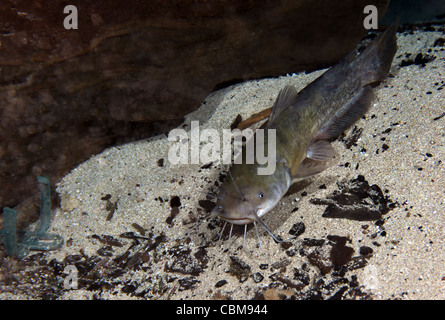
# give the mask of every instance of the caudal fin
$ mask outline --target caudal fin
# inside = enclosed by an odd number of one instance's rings
[[[394,23],[381,35],[376,39],[361,53],[356,62],[361,68],[365,68],[369,73],[367,74],[371,76],[367,79],[368,83],[364,83],[363,85],[371,84],[385,80],[390,70],[393,58],[397,50],[396,31],[397,33],[398,23]]]

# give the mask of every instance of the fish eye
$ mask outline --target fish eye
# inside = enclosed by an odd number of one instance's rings
[[[259,192],[257,196],[259,197],[257,198],[263,198],[264,196],[263,192]]]

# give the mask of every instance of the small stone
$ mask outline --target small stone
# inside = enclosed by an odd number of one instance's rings
[[[79,207],[80,203],[80,202],[74,195],[70,194],[63,194],[61,198],[61,204],[60,202],[61,207],[64,212],[70,212]]]
[[[373,253],[373,249],[367,246],[361,246],[359,250],[359,253],[364,256],[365,256],[369,255]]]
[[[299,222],[295,224],[291,228],[288,233],[295,237],[297,237],[304,233],[305,231],[305,226],[303,222]]]
[[[261,273],[257,272],[252,275],[253,279],[254,282],[257,283],[261,282],[264,278],[264,277]]]
[[[227,281],[225,280],[222,280],[218,281],[215,285],[216,288],[219,288],[225,285],[226,283],[227,285]]]

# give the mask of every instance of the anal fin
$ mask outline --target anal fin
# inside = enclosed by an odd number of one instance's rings
[[[313,160],[322,161],[329,161],[333,158],[335,157],[335,151],[331,145],[328,141],[320,140],[319,140],[310,144],[307,151],[307,158],[309,158]]]
[[[373,89],[368,85],[361,89],[346,103],[323,125],[315,137],[315,140],[328,140],[337,137],[347,129],[355,122],[363,116],[370,107],[373,97]]]

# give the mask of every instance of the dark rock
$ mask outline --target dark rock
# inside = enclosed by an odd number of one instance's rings
[[[376,185],[370,185],[363,176],[360,175],[346,183],[338,183],[339,190],[335,190],[333,194],[324,199],[315,198],[310,200],[311,204],[322,205],[327,205],[322,217],[331,218],[344,218],[352,220],[365,221],[373,221],[378,220],[396,206],[388,197],[384,195],[380,187]]]
[[[267,269],[269,265],[264,263],[265,264],[260,264],[259,267],[261,270],[266,270]]]
[[[178,196],[173,196],[170,201],[170,205],[172,208],[175,207],[180,207],[181,205],[180,197]]]
[[[172,206],[170,215],[166,218],[166,222],[168,225],[172,225],[174,219],[179,213],[179,207],[173,207]]]
[[[300,281],[303,285],[308,285],[310,282],[310,277],[308,273],[296,268],[294,268],[294,275],[293,279],[296,280]]]
[[[276,262],[271,265],[271,269],[279,269],[285,267],[291,263],[291,261],[286,259],[285,260],[281,260]]]
[[[213,202],[209,200],[199,200],[198,203],[200,207],[204,208],[207,212],[211,212],[213,208],[214,208],[216,204]]]
[[[443,38],[437,38],[434,43],[433,46],[443,46],[441,47],[445,46],[445,39]]]
[[[234,256],[230,256],[230,274],[237,276],[241,283],[247,280],[247,278],[251,273],[251,267],[246,263],[238,258]]]
[[[216,288],[219,288],[225,285],[226,283],[227,285],[227,281],[225,280],[222,280],[218,281],[215,285]]]
[[[257,283],[261,282],[264,278],[264,277],[261,273],[257,272],[253,274],[252,277],[254,282]]]
[[[346,148],[350,149],[352,146],[356,146],[357,145],[356,143],[362,134],[363,128],[359,128],[356,126],[355,125],[350,134],[347,138],[346,138],[343,137],[339,140],[344,142],[346,146]]]
[[[184,249],[178,246],[172,248],[170,252],[174,260],[166,263],[164,267],[164,271],[169,272],[175,272],[183,274],[189,274],[194,276],[198,276],[202,272],[206,266],[208,262],[205,252],[197,253],[198,257],[191,255],[191,248]]]
[[[426,63],[428,63],[434,60],[435,60],[436,57],[433,55],[423,55],[422,53],[418,53],[414,59],[404,60],[400,63],[400,67],[403,67],[408,66],[413,64],[423,66],[421,67],[425,67]]]
[[[186,277],[178,280],[180,287],[179,289],[180,291],[193,289],[197,283],[199,283],[201,282],[194,277]]]
[[[288,233],[295,237],[297,237],[304,233],[305,231],[305,226],[303,222],[299,222],[295,224],[291,228]]]
[[[322,246],[325,242],[325,240],[324,239],[320,239],[304,238],[302,242],[302,245],[309,246]]]
[[[328,273],[332,270],[333,266],[331,259],[327,256],[326,252],[319,250],[315,250],[308,254],[308,259],[309,263],[317,267],[323,275],[327,274]]]
[[[361,246],[359,250],[359,253],[364,256],[367,256],[373,253],[373,249],[367,246]]]
[[[335,266],[338,266],[343,265],[350,261],[355,250],[351,247],[346,246],[347,241],[349,241],[349,239],[344,237],[338,236],[328,236],[329,240],[334,242],[334,244],[330,252],[330,258],[332,262]]]

